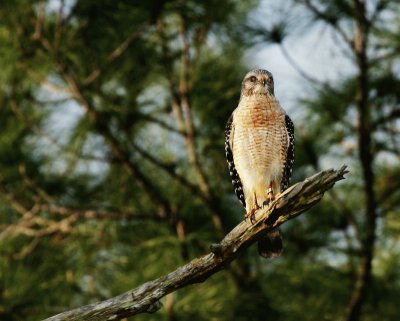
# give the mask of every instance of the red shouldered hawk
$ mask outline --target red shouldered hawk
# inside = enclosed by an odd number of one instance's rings
[[[245,217],[253,221],[255,211],[271,202],[277,194],[284,191],[288,186],[292,172],[292,168],[294,160],[294,127],[291,120],[274,96],[274,86],[272,74],[266,70],[256,69],[246,74],[243,80],[239,104],[230,117],[226,126],[225,139],[225,148],[229,169],[236,195],[246,209]],[[270,232],[258,242],[258,249],[261,256],[266,257],[272,257],[279,256],[282,251],[282,237],[279,229]]]

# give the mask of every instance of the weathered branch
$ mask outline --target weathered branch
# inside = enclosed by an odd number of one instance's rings
[[[320,201],[324,194],[328,190],[347,173],[345,165],[337,171],[332,169],[320,172],[302,182],[295,184],[278,197],[271,205],[256,213],[256,219],[254,225],[247,221],[243,221],[232,230],[220,243],[212,245],[210,253],[192,261],[170,273],[155,280],[147,282],[135,289],[110,299],[71,310],[46,319],[46,321],[81,320],[89,321],[102,320],[116,320],[142,313],[153,313],[163,306],[159,300],[169,293],[173,292],[188,285],[205,281],[209,277],[223,268],[238,256],[239,252],[256,241],[260,235],[274,228],[295,217]]]

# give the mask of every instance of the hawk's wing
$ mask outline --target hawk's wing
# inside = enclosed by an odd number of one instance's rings
[[[293,123],[288,115],[286,115],[285,118],[285,124],[288,137],[288,145],[283,172],[283,176],[281,184],[281,192],[282,192],[287,189],[288,186],[292,175],[292,171],[294,160],[294,146],[295,142],[294,131],[294,127]]]
[[[239,199],[244,207],[246,207],[245,199],[244,195],[243,188],[240,178],[235,167],[233,156],[233,138],[234,132],[233,117],[233,113],[228,120],[225,130],[225,151],[229,170],[232,181],[234,188],[236,194]]]

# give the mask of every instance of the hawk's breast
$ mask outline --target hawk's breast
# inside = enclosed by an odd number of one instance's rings
[[[237,171],[244,187],[245,194],[251,192],[255,193],[259,188],[266,188],[273,181],[281,181],[283,169],[284,159],[283,159],[287,144],[287,136],[284,125],[285,113],[277,101],[255,100],[249,98],[241,101],[233,116],[233,121],[235,128],[232,144],[233,149],[234,161]]]

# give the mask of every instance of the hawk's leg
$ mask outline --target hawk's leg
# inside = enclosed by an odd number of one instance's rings
[[[263,207],[268,205],[268,206],[275,200],[275,196],[273,188],[272,189],[272,184],[270,184],[268,189],[267,192],[267,200],[263,202]]]
[[[249,218],[251,223],[253,224],[255,221],[255,213],[258,209],[262,208],[258,205],[256,194],[254,192],[253,197],[254,205],[250,211],[245,214],[244,218],[245,218],[246,221],[248,217]],[[252,204],[250,203],[249,203],[247,204]]]
[[[251,224],[255,223],[255,213],[258,209],[262,208],[261,207],[257,205],[256,207],[252,209],[247,213],[246,213],[244,217],[246,221],[249,217]]]

